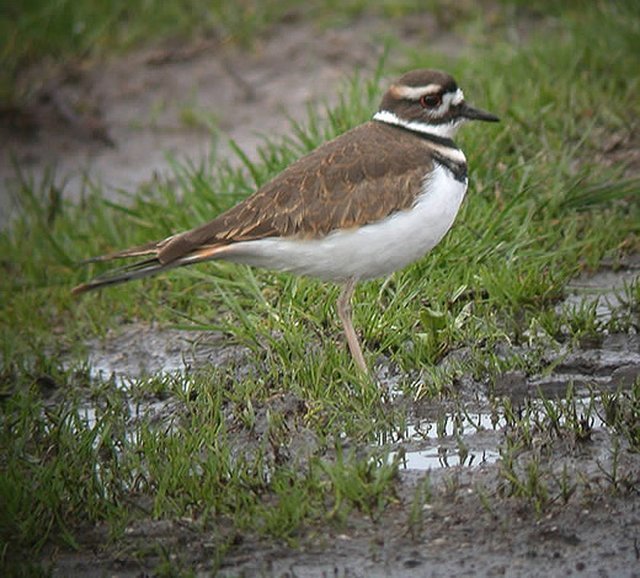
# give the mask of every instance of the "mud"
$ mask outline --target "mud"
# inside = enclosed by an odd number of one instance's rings
[[[452,576],[581,576],[626,577],[638,576],[638,525],[640,518],[637,505],[629,504],[629,499],[612,496],[597,497],[589,504],[573,504],[535,521],[506,500],[499,512],[492,513],[478,507],[474,487],[461,480],[456,498],[441,497],[436,505],[425,510],[423,518],[424,534],[419,541],[407,534],[405,513],[399,510],[375,524],[354,520],[353,530],[339,533],[328,530],[300,549],[294,550],[283,545],[274,544],[257,553],[254,540],[246,539],[234,548],[218,575],[228,577],[251,577],[274,576],[292,578],[322,577],[351,578],[382,577],[407,578],[419,576],[447,577]],[[143,528],[132,528],[129,534],[131,541],[143,544],[162,539],[185,552],[182,562],[199,576],[207,576],[206,555],[213,555],[214,545],[196,541],[191,527],[173,523],[155,522]],[[70,564],[60,567],[55,576],[102,576],[98,556],[90,561],[70,558]],[[145,575],[145,566],[122,558],[109,567],[109,576],[131,577]]]
[[[640,255],[631,255],[626,257],[619,263],[604,264],[600,270],[592,274],[584,274],[572,281],[567,288],[568,295],[558,307],[558,311],[564,308],[574,309],[591,306],[595,307],[596,316],[600,322],[608,322],[619,308],[624,308],[626,304],[624,296],[625,289],[635,283],[640,276]]]
[[[220,547],[227,549],[216,575],[228,577],[308,577],[325,576],[350,577],[481,576],[638,576],[640,528],[640,500],[636,493],[610,491],[602,473],[612,466],[609,450],[613,441],[605,431],[595,434],[577,461],[560,443],[551,451],[556,470],[572,466],[571,474],[589,480],[589,491],[549,508],[540,516],[520,500],[506,495],[499,463],[483,463],[474,468],[454,468],[428,475],[411,469],[400,470],[395,501],[380,519],[373,520],[354,512],[344,527],[330,524],[301,534],[295,547],[274,541],[266,541],[250,534],[230,535],[221,528],[209,528],[205,533],[194,521],[149,521],[130,525],[116,552],[96,546],[106,542],[106,528],[89,528],[84,536],[89,549],[79,554],[56,554],[53,576],[153,576],[154,568],[166,561],[162,551],[169,553],[173,567],[195,572],[196,576],[210,576]],[[619,474],[637,482],[640,473],[637,455],[623,453],[617,464]],[[430,500],[415,510],[416,488],[430,487]]]
[[[233,362],[238,362],[244,359],[248,352],[241,347],[230,345],[221,333],[200,331],[189,331],[160,327],[156,322],[148,325],[133,324],[110,331],[104,338],[94,339],[87,343],[90,374],[92,378],[103,380],[112,378],[121,388],[133,380],[148,376],[169,375],[186,372],[208,365],[220,366]]]
[[[510,371],[491,382],[480,382],[465,374],[458,382],[461,405],[446,401],[412,402],[397,396],[388,402],[408,409],[408,425],[406,431],[381,437],[377,446],[389,450],[386,460],[397,460],[399,468],[395,500],[378,520],[353,512],[346,525],[304,529],[295,547],[246,534],[233,535],[218,527],[204,531],[191,520],[137,522],[129,527],[116,549],[99,546],[106,542],[106,528],[87,528],[81,553],[47,553],[54,576],[142,576],[166,561],[161,552],[169,552],[173,567],[196,571],[196,575],[287,577],[336,576],[340,577],[487,576],[640,576],[640,457],[606,426],[600,394],[631,386],[640,376],[640,336],[633,327],[626,333],[603,330],[597,345],[549,347],[544,360],[551,369],[538,374]],[[211,364],[251,364],[246,351],[225,344],[221,336],[202,332],[183,332],[152,326],[131,325],[90,344],[95,379],[108,377],[127,390],[132,380],[148,373],[196,371]],[[302,425],[306,401],[283,393],[256,410],[255,424],[251,431],[231,426],[236,451],[245,453],[259,447],[268,427],[267,414],[276,412],[286,418],[292,439],[264,462],[287,459],[301,467],[319,448],[313,432]],[[567,298],[558,308],[606,302],[605,320],[625,313],[624,286],[638,281],[637,258],[618,270],[608,269],[580,277],[567,288]],[[553,435],[545,428],[545,411],[540,394],[561,404],[570,384],[573,388],[572,408],[584,427],[584,436]],[[515,407],[527,407],[535,427],[531,447],[511,453],[507,444],[516,429],[491,400],[507,396]],[[535,499],[518,496],[504,471],[524,478],[532,465],[536,466],[548,492],[544,506],[537,509]],[[145,415],[165,423],[181,411],[173,399],[137,402],[135,416]],[[441,361],[444,366],[466,356],[460,349]],[[498,352],[499,356],[528,353],[515,347]],[[226,551],[219,568],[213,563],[221,548]],[[379,371],[386,376],[393,387],[393,371]],[[561,479],[571,488],[563,498]],[[415,505],[421,490],[428,498]],[[92,420],[91,407],[87,406],[87,420]]]

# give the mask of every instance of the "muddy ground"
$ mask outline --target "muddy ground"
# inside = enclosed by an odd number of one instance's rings
[[[116,546],[107,546],[107,528],[95,527],[82,531],[82,552],[46,551],[45,562],[53,564],[53,576],[148,576],[165,561],[161,551],[169,552],[174,567],[209,576],[222,544],[226,551],[218,576],[276,577],[551,576],[640,576],[640,457],[606,427],[601,408],[589,412],[591,393],[630,387],[640,375],[640,334],[632,332],[607,332],[576,347],[550,348],[545,354],[554,371],[538,375],[517,371],[507,372],[494,383],[478,381],[468,374],[459,376],[456,386],[465,406],[461,424],[448,420],[439,434],[435,423],[454,412],[451,403],[411,402],[408,430],[396,439],[386,440],[401,463],[394,501],[381,518],[373,520],[354,511],[345,526],[307,527],[294,547],[248,534],[231,534],[223,527],[203,528],[194,520],[138,522],[130,526]],[[133,324],[90,343],[92,371],[105,377],[113,375],[126,386],[127,379],[151,373],[195,370],[208,364],[251,363],[248,353],[212,333],[176,331],[159,327]],[[516,406],[527,398],[563,396],[571,382],[575,387],[576,409],[587,425],[588,434],[583,439],[537,431],[531,448],[517,454],[520,470],[533,461],[543,464],[541,479],[550,492],[550,501],[537,510],[535,501],[513,496],[504,475],[505,441],[511,432],[504,415],[490,411],[488,395],[508,396]],[[593,302],[602,321],[625,312],[627,305],[620,296],[625,284],[640,278],[640,255],[622,264],[573,281],[558,308]],[[305,460],[305,452],[315,453],[314,438],[295,418],[305,402],[288,393],[270,399],[268,407],[257,408],[257,420],[251,432],[236,433],[238,450],[245,452],[260,444],[268,409],[288,416],[292,442],[287,448],[293,459]],[[181,409],[172,401],[150,399],[136,410],[167,421]],[[376,367],[381,387],[392,389],[397,377],[382,359]],[[559,480],[567,476],[572,493],[565,501],[558,489]],[[452,352],[440,362],[445,366],[466,355],[464,348]],[[416,509],[416,490],[427,487],[429,498]],[[497,354],[507,357],[517,351],[507,346]],[[388,404],[408,404],[399,395]],[[527,356],[525,345],[516,352]]]
[[[169,552],[173,567],[209,576],[221,547],[226,550],[219,576],[311,577],[316,576],[358,577],[395,576],[640,576],[640,456],[622,443],[616,452],[616,438],[605,425],[600,412],[587,412],[591,390],[610,391],[629,386],[640,376],[640,334],[611,332],[576,347],[550,348],[546,354],[554,371],[534,376],[521,371],[507,372],[492,385],[461,374],[456,384],[467,412],[461,425],[448,421],[439,435],[435,423],[453,408],[435,401],[412,403],[410,424],[403,436],[387,441],[402,461],[393,502],[380,519],[372,520],[354,511],[345,526],[307,527],[295,548],[249,534],[231,534],[223,526],[204,529],[193,520],[136,522],[126,529],[125,537],[110,546],[106,527],[83,528],[79,535],[81,552],[46,551],[42,562],[52,565],[53,576],[151,576],[164,561],[162,551]],[[555,497],[538,512],[531,500],[511,496],[502,469],[505,438],[510,432],[504,417],[490,412],[487,394],[510,397],[515,405],[541,391],[548,397],[564,395],[569,382],[575,385],[578,411],[588,416],[588,434],[583,440],[537,432],[533,447],[517,455],[521,465],[542,458],[545,485],[568,474],[573,490],[567,501]],[[125,389],[128,379],[159,372],[194,371],[209,364],[250,363],[250,354],[213,333],[176,331],[153,325],[133,324],[90,342],[90,361],[93,373],[114,377]],[[615,269],[605,268],[597,274],[575,280],[559,308],[594,301],[603,322],[626,309],[620,293],[625,284],[640,277],[640,256]],[[268,409],[289,416],[292,443],[286,449],[298,459],[306,451],[315,452],[314,440],[296,418],[305,401],[285,393],[270,400],[267,407],[256,407],[257,420],[251,432],[236,432],[238,452],[260,446]],[[181,411],[174,400],[150,398],[136,405],[136,413],[168,421]],[[393,386],[396,377],[383,360],[376,367],[382,388]],[[427,487],[431,497],[416,509],[415,496],[418,487]],[[444,366],[465,355],[465,349],[453,351],[440,362]],[[516,351],[506,346],[499,354],[506,357]],[[407,404],[407,400],[396,397],[391,404]]]
[[[500,423],[491,426],[482,404],[469,402],[468,412],[482,427],[471,427],[465,436],[469,454],[460,455],[452,438],[429,435],[437,407],[415,405],[412,429],[394,448],[405,455],[396,498],[381,520],[371,520],[356,514],[338,533],[330,527],[309,529],[296,549],[249,535],[229,536],[223,527],[203,532],[191,520],[146,522],[127,528],[123,541],[108,547],[105,527],[81,529],[81,552],[46,550],[41,561],[57,576],[150,576],[162,561],[161,547],[171,552],[174,565],[204,575],[211,571],[219,544],[230,543],[220,573],[224,576],[340,577],[391,576],[640,576],[640,456],[621,448],[617,466],[621,483],[613,488],[606,474],[612,467],[612,435],[602,423],[594,423],[592,436],[577,450],[560,439],[553,441],[552,460],[556,468],[569,467],[572,477],[582,480],[580,492],[565,503],[552,504],[541,516],[523,500],[505,496],[498,446],[504,435]],[[263,136],[285,135],[290,126],[286,118],[305,120],[307,107],[336,101],[338,87],[358,69],[367,74],[377,65],[387,35],[403,39],[391,45],[390,60],[401,63],[408,48],[425,44],[454,57],[465,50],[464,41],[449,32],[441,33],[432,19],[415,17],[392,24],[368,17],[343,28],[316,29],[294,20],[283,23],[250,52],[208,40],[185,46],[165,46],[102,62],[78,64],[42,74],[26,108],[3,115],[0,130],[4,153],[0,161],[0,211],[6,224],[16,183],[13,161],[39,181],[55,166],[55,180],[69,198],[78,199],[89,181],[102,182],[108,195],[117,195],[119,189],[131,190],[167,171],[167,153],[196,163],[211,152],[210,132],[184,119],[210,112],[221,135],[233,138],[252,157]],[[90,360],[94,371],[123,378],[207,363],[223,363],[244,354],[215,336],[132,325],[91,344]],[[640,373],[640,340],[637,334],[611,334],[578,350],[561,352],[565,359],[545,378],[512,371],[496,385],[510,395],[523,397],[539,386],[548,392],[561,392],[570,381],[606,388],[633,381]],[[582,299],[584,286],[603,304],[602,314],[624,305],[614,300],[622,280],[637,279],[640,268],[634,260],[620,270],[604,269],[600,277],[577,280],[575,293]],[[463,376],[460,382],[471,400],[486,397],[487,385]],[[415,489],[429,476],[432,498],[412,514]],[[226,158],[230,150],[221,137],[216,154]],[[536,23],[528,21],[522,31],[514,30],[514,42]],[[153,554],[139,555],[158,545]]]
[[[518,503],[504,499],[495,510],[489,511],[482,506],[475,492],[478,483],[489,484],[495,481],[494,467],[450,474],[456,491],[441,490],[423,514],[420,538],[415,540],[407,529],[407,508],[401,504],[390,509],[382,520],[353,519],[346,531],[337,532],[328,530],[304,539],[301,547],[293,549],[282,544],[261,542],[250,536],[238,536],[226,556],[219,576],[301,578],[313,577],[360,578],[372,577],[529,576],[568,576],[631,577],[640,575],[640,536],[640,500],[603,493],[560,507],[538,519]],[[172,559],[177,567],[195,570],[196,575],[207,575],[215,554],[215,538],[210,534],[204,539],[199,531],[188,523],[154,522],[129,528],[125,544],[117,552],[81,553],[61,556],[53,576],[106,576],[137,577],[153,575],[153,569],[163,561],[160,555],[137,561],[135,552],[143,551],[156,541],[179,553]],[[412,500],[411,490],[420,477],[407,471],[403,476],[399,500]],[[105,538],[105,533],[95,528],[91,537],[98,543]]]

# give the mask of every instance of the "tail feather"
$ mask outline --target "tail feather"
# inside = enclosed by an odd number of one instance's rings
[[[143,256],[151,254],[150,258],[139,261],[108,271],[97,277],[72,289],[72,294],[76,295],[111,285],[119,284],[149,276],[174,268],[212,260],[221,257],[229,247],[229,245],[214,245],[200,247],[188,254],[169,262],[162,262],[158,255],[158,243],[155,242],[87,260],[82,263],[106,261],[119,258]]]
[[[178,263],[161,264],[156,257],[148,259],[127,265],[107,272],[85,283],[78,285],[72,289],[72,294],[76,295],[107,286],[123,283],[132,280],[150,276],[165,270],[175,267]]]
[[[147,243],[112,253],[107,254],[94,257],[83,260],[80,264],[87,264],[97,262],[104,262],[124,258],[145,256],[148,255],[154,255],[158,253],[158,246],[161,244],[156,241]]]

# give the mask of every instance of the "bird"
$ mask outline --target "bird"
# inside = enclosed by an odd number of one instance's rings
[[[435,69],[416,69],[405,73],[389,85],[376,112],[371,119],[326,142],[294,162],[248,197],[207,223],[163,239],[94,258],[87,261],[136,260],[126,265],[109,271],[72,289],[77,294],[152,275],[175,268],[215,260],[222,260],[317,278],[342,285],[337,302],[337,310],[354,363],[364,375],[370,375],[352,319],[351,301],[357,283],[388,275],[420,259],[434,248],[451,228],[465,196],[468,183],[466,156],[452,140],[458,128],[469,120],[498,122],[498,116],[467,104],[462,90],[449,73]]]

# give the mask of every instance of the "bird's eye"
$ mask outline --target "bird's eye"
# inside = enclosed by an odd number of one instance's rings
[[[420,98],[420,103],[423,108],[431,109],[439,106],[442,102],[441,95],[437,94],[430,94],[424,95]]]

